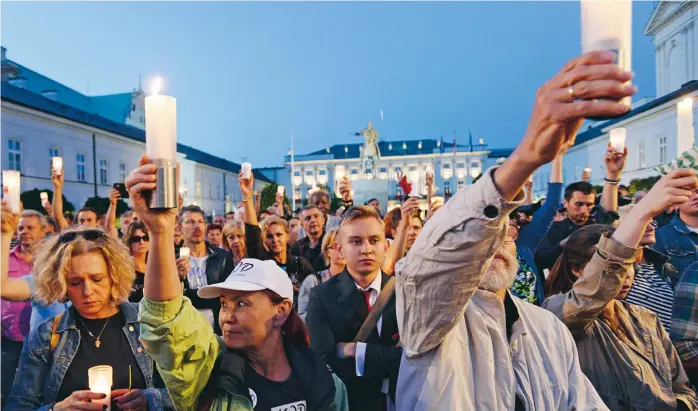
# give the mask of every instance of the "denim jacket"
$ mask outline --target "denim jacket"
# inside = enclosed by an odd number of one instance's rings
[[[678,215],[673,218],[671,222],[657,231],[656,236],[656,243],[652,248],[661,253],[669,256],[671,264],[677,268],[679,275],[692,263],[698,260],[698,233],[691,231]]]
[[[80,333],[76,326],[77,312],[73,306],[63,313],[55,332],[60,335],[60,340],[52,353],[50,349],[50,342],[53,326],[53,319],[44,322],[26,338],[15,379],[7,406],[7,410],[50,410],[56,402],[56,397],[68,369],[78,350],[81,338]],[[148,403],[148,409],[154,411],[172,408],[170,397],[166,389],[153,389],[153,361],[139,341],[140,328],[138,324],[138,307],[130,303],[123,303],[118,306],[125,319],[123,330],[127,337],[134,355],[149,388],[144,390]]]

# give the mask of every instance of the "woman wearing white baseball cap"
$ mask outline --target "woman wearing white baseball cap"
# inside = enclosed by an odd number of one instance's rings
[[[141,341],[158,365],[158,369],[169,390],[176,409],[190,410],[251,411],[289,409],[347,411],[348,407],[346,390],[341,380],[332,374],[320,357],[310,349],[307,330],[293,307],[293,287],[286,273],[272,261],[242,259],[225,282],[201,288],[197,294],[203,298],[221,298],[221,308],[219,320],[224,337],[217,337],[208,322],[183,295],[176,267],[173,244],[176,210],[150,210],[142,193],[155,189],[156,172],[148,157],[142,157],[138,168],[131,173],[126,182],[135,210],[150,231],[151,246],[145,279],[144,296],[140,307]]]

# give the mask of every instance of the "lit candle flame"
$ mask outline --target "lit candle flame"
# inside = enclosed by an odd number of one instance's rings
[[[162,88],[162,83],[163,81],[161,77],[155,77],[152,82],[151,87],[151,94],[154,95],[158,95]]]

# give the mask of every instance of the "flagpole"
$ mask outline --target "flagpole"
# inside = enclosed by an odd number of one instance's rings
[[[292,209],[291,214],[295,213],[296,208],[295,189],[294,181],[295,175],[295,163],[294,140],[292,123],[290,127],[291,151],[291,175],[292,197]]]

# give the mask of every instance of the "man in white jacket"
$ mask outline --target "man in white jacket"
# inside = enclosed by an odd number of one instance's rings
[[[517,272],[516,248],[512,237],[507,238],[508,214],[523,202],[522,187],[535,170],[573,144],[575,136],[585,117],[612,117],[624,114],[630,109],[616,100],[635,93],[636,87],[626,84],[633,76],[613,64],[614,54],[610,52],[592,52],[571,60],[563,70],[538,90],[532,116],[524,139],[504,164],[487,172],[477,183],[459,191],[425,226],[397,273],[397,319],[404,352],[399,374],[396,399],[398,411],[426,410],[510,410],[607,410],[605,405],[580,369],[575,343],[565,325],[545,310],[520,300],[507,292]]]

